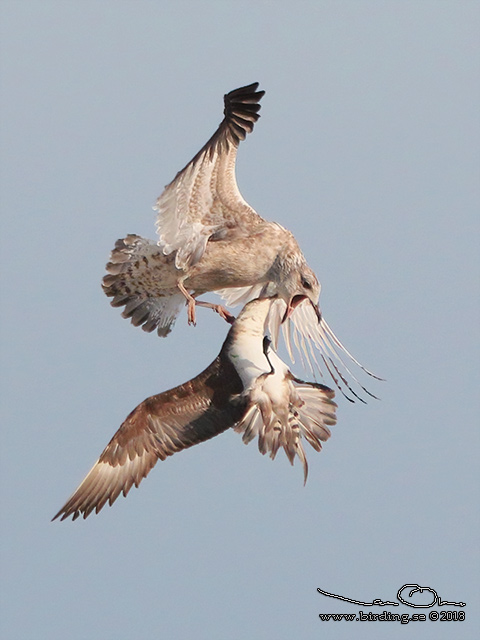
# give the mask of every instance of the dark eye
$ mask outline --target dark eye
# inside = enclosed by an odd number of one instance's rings
[[[302,277],[301,283],[303,288],[308,289],[306,290],[310,290],[312,289],[312,285],[307,279],[303,278]]]

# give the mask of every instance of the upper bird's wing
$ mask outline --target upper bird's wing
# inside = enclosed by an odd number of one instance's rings
[[[260,101],[265,91],[258,91],[258,82],[230,92],[224,96],[224,118],[217,130],[205,145],[165,189],[158,199],[155,208],[158,212],[157,227],[159,242],[166,256],[176,250],[175,263],[177,268],[184,269],[200,260],[209,239],[224,239],[230,234],[238,234],[262,221],[260,217],[243,199],[238,189],[235,177],[235,163],[238,145],[253,129],[254,124],[259,118]]]
[[[366,402],[361,396],[362,392],[372,397],[376,398],[359,380],[349,366],[348,361],[373,378],[383,380],[362,365],[346,348],[335,335],[323,316],[319,319],[317,314],[307,299],[294,308],[292,315],[283,323],[287,308],[286,303],[281,299],[277,299],[272,303],[267,321],[267,326],[272,339],[274,348],[278,349],[278,341],[281,327],[288,353],[292,361],[295,362],[294,347],[298,351],[303,367],[313,373],[319,373],[322,378],[327,372],[339,390],[348,400],[353,401],[351,395],[362,402]],[[233,306],[246,303],[262,294],[262,285],[251,285],[253,286],[216,290],[216,293],[222,297],[228,305]]]
[[[306,300],[299,304],[294,310],[290,318],[281,324],[287,306],[282,300],[278,300],[272,307],[268,320],[274,346],[278,339],[280,323],[290,358],[294,361],[292,342],[300,355],[303,366],[314,373],[317,371],[323,377],[326,370],[342,394],[349,400],[353,402],[352,396],[364,403],[365,401],[361,396],[362,392],[372,397],[376,398],[359,380],[352,371],[348,361],[370,376],[378,380],[383,380],[362,365],[346,348],[339,340],[327,323],[323,316],[319,317],[310,303]]]
[[[163,460],[176,452],[209,439],[234,425],[242,417],[243,407],[241,402],[235,403],[231,401],[232,395],[240,392],[242,387],[233,367],[228,361],[222,364],[219,356],[203,373],[190,381],[171,390],[148,398],[132,411],[105,449],[96,463],[75,492],[53,519],[70,517],[74,520],[82,514],[85,519],[94,509],[97,514],[106,503],[112,504],[122,491],[125,497],[133,484],[137,487],[159,459]],[[230,366],[232,371],[226,371],[226,375],[219,376],[220,367]]]

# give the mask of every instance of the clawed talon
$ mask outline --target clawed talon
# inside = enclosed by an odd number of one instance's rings
[[[196,303],[194,299],[192,297],[192,300],[188,300],[187,304],[188,304],[187,316],[188,318],[188,324],[196,326],[196,313],[195,309]]]
[[[234,316],[228,312],[228,310],[224,307],[220,305],[215,305],[213,308],[220,316],[221,317],[230,324],[232,324],[235,320],[235,316]]]
[[[195,311],[196,301],[193,296],[189,293],[182,283],[183,282],[178,282],[177,285],[179,289],[186,299],[188,307],[187,312],[188,324],[196,326],[196,313]]]

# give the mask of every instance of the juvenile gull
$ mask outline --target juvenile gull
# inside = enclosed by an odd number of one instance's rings
[[[257,437],[260,452],[274,458],[279,448],[283,447],[292,466],[296,455],[302,461],[306,483],[308,469],[303,443],[303,438],[317,451],[321,451],[321,443],[330,437],[329,425],[336,424],[334,391],[321,384],[303,382],[293,375],[272,348],[269,340],[265,337],[266,323],[272,300],[262,299],[248,303],[233,324],[218,356],[211,365],[195,378],[173,389],[146,399],[132,411],[105,449],[96,463],[72,496],[54,518],[87,517],[94,509],[97,514],[107,502],[111,505],[123,491],[125,497],[133,484],[137,487],[159,459],[163,460],[177,452],[209,439],[232,427],[242,434],[245,444]]]
[[[265,91],[258,91],[258,82],[230,92],[224,96],[224,118],[214,135],[165,189],[156,203],[158,243],[131,234],[118,240],[112,253],[102,287],[114,307],[124,307],[122,315],[149,332],[157,330],[158,335],[165,336],[169,333],[183,303],[188,302],[188,323],[195,323],[195,305],[211,307],[231,322],[233,318],[222,305],[197,300],[198,296],[214,290],[230,305],[243,304],[255,298],[277,296],[277,301],[272,307],[268,320],[275,348],[282,323],[288,351],[293,361],[291,338],[293,322],[293,340],[305,364],[314,371],[314,365],[321,371],[315,356],[317,350],[323,363],[342,392],[346,387],[356,396],[347,379],[353,379],[368,394],[342,360],[341,353],[371,375],[340,343],[320,313],[318,305],[320,285],[314,273],[307,263],[292,233],[277,223],[264,220],[243,199],[237,186],[235,175],[235,161],[239,144],[253,128],[259,117],[260,101]]]

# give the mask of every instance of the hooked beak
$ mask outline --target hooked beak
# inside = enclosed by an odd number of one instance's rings
[[[312,306],[318,319],[319,323],[321,319],[321,313],[317,305],[316,305],[306,296],[301,295],[297,295],[292,298],[287,306],[287,308],[281,323],[283,324],[288,318],[290,318],[293,312],[297,306],[305,300],[308,300]]]

